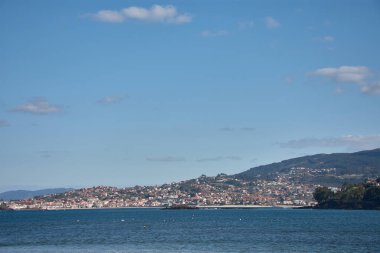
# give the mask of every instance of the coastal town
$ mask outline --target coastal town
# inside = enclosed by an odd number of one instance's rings
[[[235,178],[222,173],[212,177],[203,175],[194,179],[155,186],[138,186],[121,188],[106,186],[99,186],[88,188],[84,188],[64,193],[35,197],[27,200],[9,201],[4,203],[8,208],[16,210],[25,209],[42,209],[46,210],[100,208],[154,207],[162,207],[180,204],[203,207],[212,206],[280,206],[284,207],[289,206],[311,206],[316,204],[313,195],[314,190],[321,185],[315,184],[305,184],[301,183],[300,178],[312,175],[324,174],[334,172],[333,168],[322,169],[294,168],[285,173],[277,173],[273,179],[265,179],[247,180]],[[337,188],[332,187],[336,192]]]

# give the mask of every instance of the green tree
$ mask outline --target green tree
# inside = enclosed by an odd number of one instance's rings
[[[380,187],[372,186],[368,188],[367,188],[364,194],[363,199],[365,201],[375,201],[380,203]]]
[[[358,202],[362,201],[364,195],[365,189],[363,185],[347,185],[344,187],[342,187],[341,193],[339,198],[341,201]]]
[[[334,192],[332,192],[329,188],[325,187],[317,187],[313,195],[314,199],[320,204],[325,202],[334,197]]]

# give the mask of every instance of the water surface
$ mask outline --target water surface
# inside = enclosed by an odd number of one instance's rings
[[[0,212],[0,252],[122,252],[278,252],[377,252],[380,244],[380,211],[324,210],[299,210],[289,209],[259,208],[255,209],[210,210],[176,210],[142,209],[108,209],[86,210],[46,211],[30,211]]]

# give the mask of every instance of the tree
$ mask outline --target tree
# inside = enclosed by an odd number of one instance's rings
[[[365,190],[364,186],[362,185],[347,185],[344,187],[342,187],[341,193],[339,198],[341,201],[358,202],[362,201]]]
[[[328,200],[333,198],[334,196],[334,192],[332,192],[329,188],[325,187],[318,187],[313,194],[314,199],[320,204],[326,202]]]
[[[380,187],[372,186],[368,188],[367,188],[364,194],[363,199],[365,201],[372,201],[379,202],[380,204]]]

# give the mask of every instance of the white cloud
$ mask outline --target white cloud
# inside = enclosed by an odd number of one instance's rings
[[[181,157],[166,156],[164,157],[154,157],[146,158],[147,161],[156,162],[182,162],[186,160],[185,158]]]
[[[230,160],[234,161],[241,160],[241,157],[235,156],[218,156],[216,157],[202,158],[195,161],[200,162],[212,162],[221,161]]]
[[[269,17],[265,17],[264,20],[265,24],[268,29],[274,29],[280,27],[281,24],[278,21],[272,17],[268,16]]]
[[[380,95],[380,80],[374,81],[377,76],[373,77],[373,73],[368,67],[364,66],[343,66],[335,68],[333,67],[321,68],[316,70],[310,73],[310,75],[315,76],[319,76],[327,78],[337,83],[351,83],[355,84],[359,86],[360,90],[363,94],[372,95]],[[337,89],[337,94],[341,94],[343,90],[339,87]]]
[[[123,96],[106,96],[104,97],[99,100],[98,99],[98,103],[105,105],[117,103],[122,101],[127,97]]]
[[[9,122],[8,122],[5,120],[0,120],[0,127],[6,127],[10,125]]]
[[[180,15],[176,17],[173,21],[173,23],[181,24],[184,23],[190,23],[192,20],[192,16],[187,14],[183,14],[185,15]]]
[[[318,69],[312,72],[311,74],[315,76],[320,76],[325,77],[337,82],[342,83],[347,82],[359,84],[365,84],[365,80],[369,77],[371,73],[369,69],[365,66],[340,66],[342,67],[335,68],[331,67]]]
[[[284,143],[280,143],[280,147],[287,148],[300,149],[312,147],[345,147],[348,149],[354,149],[358,150],[363,149],[371,149],[380,147],[380,135],[347,135],[339,137],[315,138],[309,138],[293,140]]]
[[[372,95],[380,94],[380,81],[377,82],[377,83],[370,85],[363,85],[361,88],[361,92],[365,94]]]
[[[164,6],[158,5],[154,5],[148,9],[146,8],[133,6],[116,11],[112,10],[101,10],[94,14],[89,15],[99,21],[115,23],[123,22],[129,20],[135,20],[151,22],[160,22],[180,24],[192,22],[192,16],[188,14],[180,14],[174,6],[170,5]]]
[[[149,17],[152,16],[147,9],[139,7],[127,7],[129,8],[122,9],[121,12],[125,18],[145,20],[153,17]],[[170,9],[172,9],[171,7]]]
[[[229,33],[228,32],[223,30],[217,31],[210,31],[206,30],[202,32],[201,31],[201,36],[206,37],[214,37],[227,36]]]
[[[124,16],[120,13],[116,11],[108,10],[100,10],[102,11],[98,11],[97,13],[93,15],[97,20],[105,22],[111,22],[116,23],[125,21],[124,20]]]
[[[22,104],[13,109],[14,112],[19,112],[35,114],[43,115],[56,113],[60,112],[60,108],[58,106],[50,104],[48,101],[43,98],[38,98],[24,104]]]

